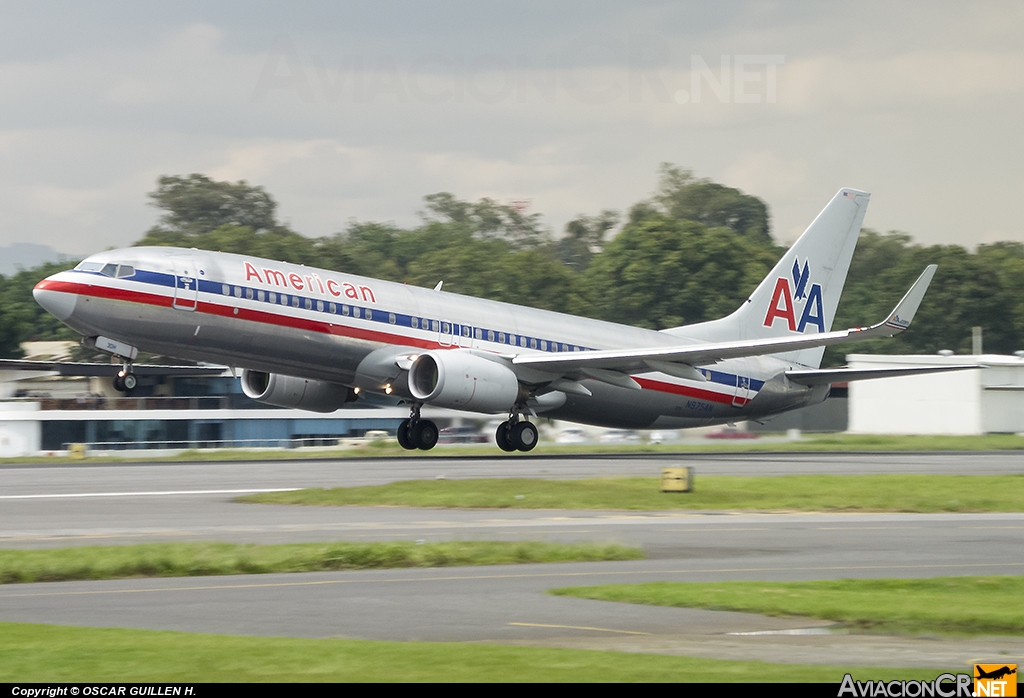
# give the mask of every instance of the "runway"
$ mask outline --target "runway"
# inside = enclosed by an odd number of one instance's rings
[[[820,634],[821,623],[729,613],[622,605],[551,596],[545,590],[558,586],[647,581],[784,580],[1024,573],[1024,563],[1005,551],[1023,549],[1024,514],[731,514],[719,512],[467,511],[369,507],[288,507],[232,503],[237,490],[366,484],[418,477],[578,477],[656,474],[669,458],[627,457],[409,459],[178,464],[117,464],[0,468],[0,546],[20,548],[181,540],[276,542],[312,540],[500,540],[615,541],[644,547],[649,559],[634,562],[569,564],[14,585],[0,586],[0,620],[280,636],[526,643],[769,661],[961,668],[979,657],[1024,658],[1024,639],[947,640]],[[705,474],[782,474],[816,472],[1024,473],[1024,454],[757,454],[673,457]]]

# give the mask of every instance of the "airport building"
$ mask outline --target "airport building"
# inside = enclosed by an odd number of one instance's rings
[[[167,372],[156,366],[149,373],[139,366],[138,386],[127,396],[113,389],[111,376],[88,375],[98,370],[95,364],[87,367],[83,375],[75,364],[60,365],[58,370],[43,371],[29,362],[9,361],[0,368],[0,457],[18,457],[67,451],[72,444],[83,444],[89,451],[114,452],[129,449],[177,450],[220,447],[263,448],[287,448],[337,445],[340,439],[359,439],[370,431],[394,432],[401,421],[408,417],[409,409],[388,398],[367,396],[330,414],[270,407],[245,397],[235,376],[221,367]],[[68,342],[25,345],[26,354],[35,360],[67,360]],[[447,410],[425,409],[423,413],[441,426],[457,422],[465,415]]]
[[[849,389],[849,432],[865,434],[947,434],[1024,433],[1024,357],[1000,355],[875,355],[855,354],[846,357],[851,368],[872,368],[974,364],[982,368],[931,374],[851,382]]]

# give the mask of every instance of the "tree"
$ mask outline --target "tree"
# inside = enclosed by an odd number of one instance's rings
[[[48,263],[26,270],[20,270],[10,277],[0,277],[0,358],[21,358],[20,343],[31,340],[76,340],[80,337],[37,304],[32,295],[32,290],[39,281],[58,272],[75,267],[76,261]]]
[[[205,233],[225,225],[250,227],[255,232],[269,231],[277,227],[275,216],[276,203],[262,187],[249,185],[244,180],[236,183],[214,181],[202,174],[192,174],[186,177],[176,176],[160,176],[157,189],[149,194],[154,206],[164,211],[160,221],[162,230],[169,232],[190,235]]]
[[[526,249],[536,247],[547,240],[547,233],[542,227],[540,213],[528,214],[516,207],[500,204],[489,198],[483,198],[474,203],[459,200],[446,191],[424,197],[427,205],[421,215],[426,223],[439,222],[459,225],[476,237],[483,239],[503,239],[517,249]]]
[[[580,309],[602,319],[654,329],[661,329],[722,317],[736,309],[769,271],[781,255],[781,250],[753,241],[726,228],[707,228],[697,222],[662,216],[628,224],[591,263],[584,276],[584,295],[587,306]]]
[[[605,235],[618,224],[620,217],[618,212],[606,209],[596,216],[580,215],[566,225],[566,234],[554,244],[555,256],[565,265],[577,271],[585,271],[593,256],[603,248]]]
[[[744,194],[739,190],[715,183],[708,179],[696,179],[692,172],[667,163],[660,165],[660,181],[658,190],[652,200],[653,207],[635,207],[631,214],[631,219],[638,220],[656,211],[675,219],[696,221],[709,228],[724,227],[742,235],[765,242],[771,243],[768,207],[757,197]]]

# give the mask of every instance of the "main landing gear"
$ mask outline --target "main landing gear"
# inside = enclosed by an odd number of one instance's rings
[[[439,432],[435,423],[429,420],[420,419],[420,403],[415,403],[412,408],[410,418],[402,421],[397,429],[397,440],[404,449],[411,450],[419,449],[424,450],[430,450],[435,446],[438,440]]]
[[[509,420],[501,423],[496,430],[495,439],[497,444],[500,449],[507,452],[520,451],[526,452],[532,450],[536,445],[539,438],[537,428],[530,422],[523,420],[519,420],[518,415],[514,413]]]

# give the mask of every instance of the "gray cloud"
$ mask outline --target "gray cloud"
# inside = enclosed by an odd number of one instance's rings
[[[422,195],[447,189],[464,198],[528,199],[556,231],[575,214],[628,206],[654,189],[658,162],[670,161],[762,197],[771,205],[777,238],[792,240],[840,185],[866,188],[875,194],[867,225],[906,230],[922,241],[966,244],[1024,237],[1014,201],[1024,181],[1019,115],[1024,107],[1024,15],[1016,3],[744,3],[524,3],[321,3],[178,3],[168,6],[103,3],[3,4],[0,31],[0,245],[31,240],[76,254],[132,242],[157,218],[145,197],[158,175],[197,172],[262,184],[280,201],[281,216],[306,235],[331,234],[352,218],[413,223]]]

